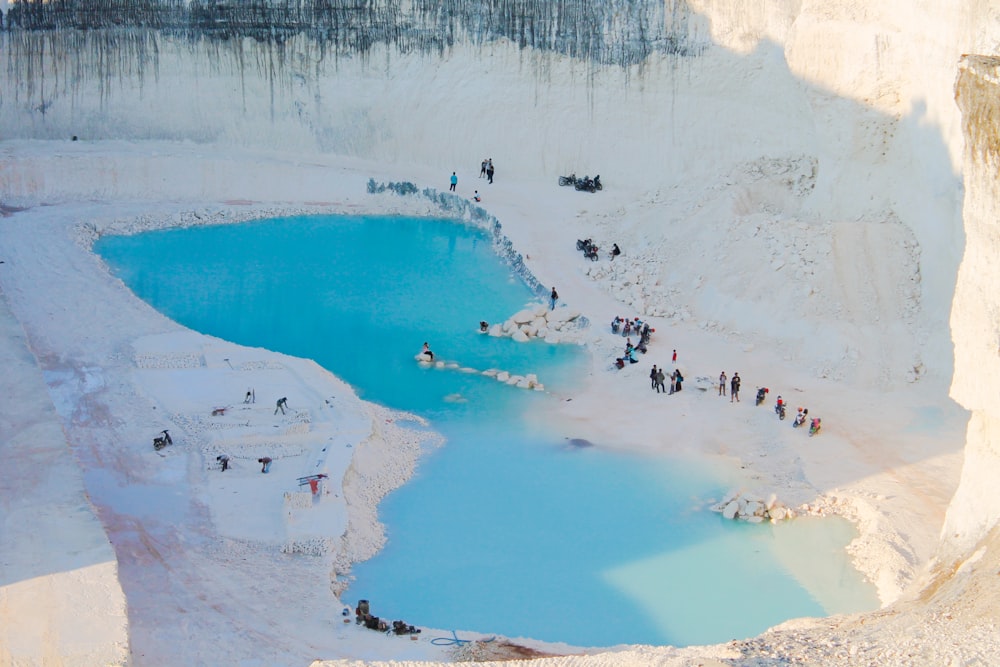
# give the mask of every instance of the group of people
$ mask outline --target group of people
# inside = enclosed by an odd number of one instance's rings
[[[615,366],[620,369],[624,367],[625,363],[639,363],[635,356],[636,351],[645,354],[648,350],[648,343],[654,330],[645,322],[636,317],[631,320],[616,315],[611,324],[612,332],[626,337],[626,347],[622,357],[616,358]],[[636,345],[632,344],[630,336],[634,334],[639,337],[639,341]],[[674,359],[676,362],[676,350]]]
[[[728,382],[731,402],[739,402],[739,395],[741,384],[741,379],[738,372],[734,372],[733,376]],[[725,397],[727,388],[727,377],[725,371],[721,371],[719,378],[719,384],[718,395]]]
[[[481,164],[480,178],[487,178],[489,184],[493,184],[494,170],[494,166],[491,158],[485,158]]]
[[[665,385],[666,375],[662,367],[658,367],[654,364],[650,373],[651,385],[651,389],[655,389],[657,393],[667,393]],[[684,378],[679,369],[675,368],[670,375],[671,382],[669,392],[671,394],[681,391]]]
[[[495,170],[493,165],[492,158],[485,158],[481,164],[480,178],[488,178],[488,184],[492,184]],[[458,181],[457,172],[454,170],[449,179],[449,192],[456,192]],[[472,197],[476,202],[480,202],[481,198],[477,189]]]

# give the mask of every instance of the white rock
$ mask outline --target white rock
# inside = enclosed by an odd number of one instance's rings
[[[518,329],[511,336],[514,341],[519,342],[528,342],[529,338],[522,330]]]
[[[535,319],[536,315],[534,311],[530,309],[525,309],[514,314],[509,320],[517,325],[521,325],[529,323]]]
[[[489,335],[495,337],[499,337],[503,335],[503,327],[499,324],[495,324],[489,328]]]
[[[729,502],[724,508],[722,513],[725,519],[734,519],[739,511],[739,503],[735,500]]]
[[[754,515],[755,516],[749,516],[746,520],[750,523],[760,523],[763,521],[763,517]]]
[[[745,513],[749,516],[761,516],[764,510],[764,505],[757,501],[749,501],[746,506]]]
[[[578,319],[581,315],[580,311],[572,309],[568,308],[558,308],[548,313],[547,320],[550,322],[566,323]]]
[[[498,381],[502,382],[506,382],[510,378],[510,374],[506,371],[500,371],[495,376]]]
[[[529,338],[534,337],[537,332],[537,328],[531,324],[524,324],[519,327],[519,331]]]

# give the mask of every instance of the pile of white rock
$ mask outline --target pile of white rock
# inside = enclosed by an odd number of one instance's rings
[[[736,492],[712,507],[712,511],[720,512],[727,519],[743,520],[752,523],[760,523],[767,520],[773,523],[792,518],[796,515],[794,510],[786,506],[778,501],[775,494],[771,494],[766,500],[740,492]]]
[[[488,334],[492,336],[508,336],[519,342],[525,342],[537,338],[542,339],[549,343],[580,342],[582,329],[579,311],[563,306],[551,309],[545,304],[538,304],[526,308],[516,313],[503,323],[491,326]]]
[[[419,353],[414,358],[422,365],[447,370],[452,370],[472,374],[480,374],[484,376],[493,378],[499,382],[512,386],[539,391],[544,391],[544,386],[538,379],[536,374],[530,374],[521,375],[494,368],[481,371],[474,368],[463,366],[453,361],[433,360],[424,353]],[[459,394],[450,394],[444,398],[449,402],[463,402],[464,398]]]

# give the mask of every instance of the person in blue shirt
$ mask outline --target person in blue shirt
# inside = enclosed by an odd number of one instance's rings
[[[450,178],[450,191],[455,191],[458,181],[456,173],[457,172],[453,172]]]

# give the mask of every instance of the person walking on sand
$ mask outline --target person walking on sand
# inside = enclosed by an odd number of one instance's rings
[[[662,368],[657,370],[655,378],[655,386],[657,393],[666,393],[665,382],[665,375]]]
[[[724,371],[720,373],[719,380],[719,396],[726,396],[727,377]]]
[[[482,178],[486,177],[488,164],[488,159],[484,158],[481,164],[481,169],[479,177]]]
[[[450,178],[450,185],[449,190],[455,192],[458,180],[456,173],[457,172],[453,172]]]
[[[285,408],[289,406],[287,406],[287,398],[282,396],[276,403],[276,408],[274,412],[275,416],[280,410],[283,415],[285,414]]]
[[[488,160],[486,173],[489,185],[493,183],[494,171],[494,166],[490,157]]]
[[[655,389],[656,387],[657,366],[654,364],[650,372],[649,376],[651,380],[651,389]]]
[[[229,466],[229,456],[226,454],[222,454],[216,457],[221,466],[221,471],[226,471]]]
[[[672,364],[676,366],[677,360],[677,353],[676,349],[673,350],[672,359]]]
[[[740,401],[739,397],[739,393],[741,382],[738,372],[735,372],[731,380],[730,385],[731,403]]]

